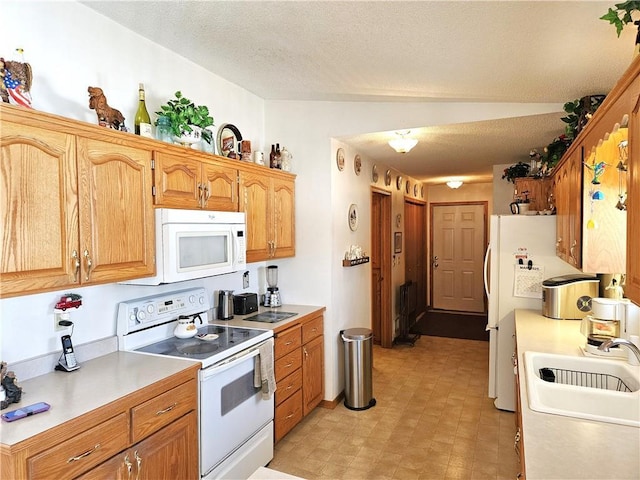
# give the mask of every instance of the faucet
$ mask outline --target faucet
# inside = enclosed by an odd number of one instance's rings
[[[598,350],[606,352],[609,352],[610,347],[618,345],[625,346],[631,350],[635,355],[640,364],[640,349],[633,343],[625,339],[621,338],[615,338],[604,341],[601,345],[598,346]]]

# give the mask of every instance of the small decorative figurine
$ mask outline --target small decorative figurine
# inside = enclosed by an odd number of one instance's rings
[[[0,402],[0,409],[5,409],[12,403],[17,403],[21,401],[22,388],[17,385],[17,380],[14,372],[11,371],[7,372],[7,366],[6,362],[0,362],[0,374],[1,378],[0,382],[5,392],[5,399]]]
[[[3,58],[0,58],[0,97],[3,102],[30,108],[32,108],[31,103],[30,89],[32,84],[32,72],[30,64],[24,62],[12,61],[7,61]],[[22,49],[17,49],[19,54],[23,53]]]
[[[101,88],[88,86],[89,100],[89,108],[95,110],[98,118],[99,125],[118,130],[127,131],[124,122],[125,118],[120,111],[109,106],[106,97]]]

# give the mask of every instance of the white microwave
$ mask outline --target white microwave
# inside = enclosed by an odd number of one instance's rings
[[[186,210],[159,208],[155,210],[156,252],[156,276],[127,281],[122,283],[145,285],[156,285],[183,281],[235,272],[246,268],[246,233],[245,214],[241,212],[224,212],[200,210]]]

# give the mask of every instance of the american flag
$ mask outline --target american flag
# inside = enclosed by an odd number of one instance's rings
[[[10,98],[10,103],[16,104],[24,107],[31,108],[31,99],[29,93],[24,91],[23,87],[19,81],[12,78],[11,72],[9,70],[5,70],[4,84],[6,88]]]

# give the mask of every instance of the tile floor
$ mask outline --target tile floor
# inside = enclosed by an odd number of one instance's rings
[[[519,467],[514,449],[514,414],[497,410],[487,395],[488,371],[488,342],[422,336],[413,347],[400,345],[388,350],[374,346],[373,393],[378,405],[364,411],[347,410],[342,403],[334,409],[317,408],[276,445],[270,468],[308,479],[484,479],[490,480],[515,479]]]

